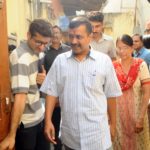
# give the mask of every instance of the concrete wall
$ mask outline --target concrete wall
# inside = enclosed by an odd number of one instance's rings
[[[29,20],[32,19],[31,16],[30,9],[29,5],[28,0],[8,0],[6,1],[7,3],[7,21],[8,31],[8,35],[10,35],[12,33],[17,35],[17,40],[18,42],[21,38],[22,39],[26,38],[26,33],[28,28]]]
[[[107,34],[112,36],[114,40],[115,41],[117,37],[121,35],[122,34],[127,34],[131,35],[133,34],[134,24],[134,19],[133,12],[130,12],[126,13],[105,14],[105,28],[104,32]]]
[[[136,0],[106,0],[108,1],[106,6],[104,7],[103,12],[106,13],[121,13],[129,11],[134,10],[135,6]]]
[[[105,32],[110,35],[112,35],[115,40],[117,36],[124,33],[131,34],[133,34],[133,32],[143,33],[144,29],[144,26],[147,19],[150,18],[149,11],[150,13],[150,4],[146,1],[148,0],[125,0],[127,1],[121,0],[108,0],[108,4],[106,6],[103,10],[103,11],[105,15]],[[17,40],[18,42],[22,39],[26,38],[26,34],[28,29],[29,22],[33,20],[35,17],[39,17],[46,18],[52,22],[53,24],[57,23],[57,19],[52,17],[54,16],[51,14],[50,5],[39,3],[36,8],[35,2],[39,1],[41,0],[7,0],[7,15],[8,35],[9,35],[14,32],[17,36]],[[38,12],[35,11],[37,10]]]
[[[149,4],[147,0],[137,0],[136,12],[135,10],[136,14],[136,22],[135,31],[133,32],[137,32],[143,34],[144,32],[145,24],[148,19],[150,19],[150,14],[149,16],[150,10],[150,2]]]
[[[145,23],[150,17],[149,12],[150,14],[150,2],[149,4],[147,0],[109,0],[106,6],[104,7],[103,12],[106,14],[112,14],[113,20],[112,27],[111,27],[113,30],[111,33],[111,35],[113,35],[115,37],[120,33],[124,32],[130,34],[136,33],[140,33],[143,34],[145,25]],[[107,31],[105,32],[110,32],[110,31],[105,30]],[[110,30],[110,26],[109,29]],[[121,15],[118,15],[119,14]],[[106,24],[107,26],[107,23]]]
[[[28,30],[28,27],[31,21],[36,18],[42,18],[49,19],[52,17],[47,15],[51,13],[48,12],[49,5],[48,5],[44,3],[38,3],[38,6],[37,4],[37,0],[7,0],[7,15],[8,33],[8,37],[11,33],[16,34],[17,38],[17,42],[18,44],[20,40],[25,39],[26,39],[26,35]]]

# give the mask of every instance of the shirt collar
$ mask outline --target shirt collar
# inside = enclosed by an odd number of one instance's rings
[[[60,43],[60,45],[58,49],[53,48],[53,47],[54,46],[50,45],[50,49],[53,49],[58,50],[62,49],[62,43]]]
[[[142,47],[139,52],[141,55],[144,51],[145,49],[146,48]]]
[[[138,52],[136,50],[135,53],[136,56],[142,55],[142,54],[144,51],[145,50],[143,46]]]
[[[20,43],[21,47],[22,47],[26,50],[32,55],[36,55],[39,56],[39,53],[37,53],[32,49],[29,47],[27,40],[22,40]]]
[[[109,37],[107,35],[103,34],[102,33],[102,37],[97,41],[93,40],[91,41],[94,42],[100,43],[104,41],[109,39]]]
[[[69,58],[73,57],[72,56],[72,50],[70,50],[70,51],[66,53],[66,57]]]
[[[97,56],[97,55],[91,47],[91,49],[89,53],[89,57],[90,57],[94,60],[96,60]]]
[[[95,52],[94,54],[94,50],[91,48],[87,56],[88,57],[93,58],[91,59],[96,60],[97,56]],[[73,57],[73,53],[72,50],[66,53],[66,57],[69,58]]]

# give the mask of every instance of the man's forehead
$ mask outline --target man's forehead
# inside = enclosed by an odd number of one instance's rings
[[[61,31],[57,28],[53,28],[53,33],[61,33]]]
[[[134,35],[132,39],[135,40],[140,40],[140,36],[138,35]]]
[[[47,38],[45,37],[39,33],[37,31],[34,35],[35,38]]]
[[[86,32],[86,28],[85,25],[81,25],[77,27],[71,29],[70,27],[69,32],[76,33]]]
[[[46,43],[47,43],[51,41],[51,37],[46,37],[41,35],[37,33],[38,34],[34,34],[36,35],[31,38],[35,38],[33,39],[39,42]]]
[[[102,25],[104,23],[102,22],[95,21],[91,21],[89,22],[93,25]]]

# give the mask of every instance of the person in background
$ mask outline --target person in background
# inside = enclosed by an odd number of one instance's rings
[[[51,40],[51,44],[46,51],[44,59],[44,66],[46,70],[47,73],[51,67],[53,62],[58,55],[65,52],[69,51],[71,48],[68,46],[62,43],[62,33],[61,28],[55,25],[52,29],[53,29],[53,36]],[[61,117],[59,104],[58,103],[55,107],[52,118],[52,121],[54,125],[55,129],[55,138],[57,142],[58,143],[54,145],[54,149],[57,150],[61,150],[62,148],[62,146],[61,141],[59,137],[60,123]]]
[[[92,48],[93,47],[96,50],[100,52],[102,52],[108,55],[113,60],[117,59],[116,58],[116,50],[113,42],[112,37],[109,36],[104,34],[103,32],[104,24],[104,16],[101,12],[97,11],[92,11],[88,13],[87,12],[87,16],[92,25],[92,39],[90,44]]]
[[[94,50],[90,47],[90,43],[92,34],[92,27],[90,23],[87,18],[81,17],[76,17],[70,22],[69,29],[69,38],[71,45],[72,50],[68,52],[58,55],[50,69],[44,82],[41,87],[41,91],[47,94],[46,101],[45,126],[45,132],[49,140],[55,144],[56,144],[55,133],[54,125],[50,119],[56,104],[59,102],[61,110],[61,135],[62,141],[65,146],[65,150],[109,150],[112,148],[111,137],[112,136],[112,140],[115,136],[116,118],[116,97],[122,95],[121,91],[112,63],[111,59],[106,55],[102,53],[98,52]],[[110,128],[108,122],[107,110],[109,115],[110,121]],[[112,135],[110,136],[110,130]]]
[[[64,31],[62,34],[62,42],[67,45],[70,46],[69,38],[68,31]]]
[[[135,51],[133,52],[133,56],[137,58],[141,58],[142,59],[147,63],[149,69],[150,65],[150,51],[144,47],[142,35],[138,34],[134,34],[132,37],[133,41],[133,47]]]
[[[143,40],[143,44],[145,48],[149,49],[150,52],[150,34],[146,34],[148,35],[144,35],[142,36]]]
[[[133,42],[132,38],[128,35],[125,34],[123,35],[117,39],[116,44],[118,53],[120,57],[120,59],[118,60],[113,62],[114,66],[123,94],[122,96],[118,98],[117,105],[117,130],[116,137],[114,143],[114,150],[149,150],[150,148],[150,134],[148,124],[148,119],[147,110],[148,102],[150,98],[150,76],[147,65],[146,64],[142,59],[138,58],[134,58],[132,57],[133,47]]]
[[[13,97],[14,105],[13,103],[12,114],[11,119],[10,130],[7,136],[0,144],[0,150],[13,149],[14,145],[16,150],[49,150],[50,148],[49,143],[46,139],[44,135],[44,126],[43,122],[44,118],[44,110],[42,106],[42,102],[40,100],[39,91],[37,83],[41,85],[46,75],[45,73],[41,74],[38,74],[38,67],[39,55],[45,48],[49,44],[52,34],[51,27],[50,23],[42,19],[36,19],[31,22],[27,35],[27,40],[21,42],[19,46],[10,54],[10,63],[11,81],[11,85]]]
[[[61,28],[56,25],[52,27],[53,33],[53,37],[52,37],[50,46],[46,49],[44,60],[44,66],[46,70],[46,72],[48,72],[50,68],[51,67],[53,62],[58,55],[65,52],[69,51],[71,48],[71,47],[63,43],[62,42],[62,32]]]
[[[150,20],[148,20],[145,25],[145,29],[144,34],[150,34]]]

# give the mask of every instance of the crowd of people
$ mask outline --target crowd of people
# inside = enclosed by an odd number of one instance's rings
[[[10,63],[11,83],[13,102],[10,130],[7,136],[0,144],[0,150],[10,150],[14,148],[17,150],[51,150],[50,143],[54,144],[54,150],[146,150],[150,150],[150,123],[148,117],[150,117],[150,108],[148,109],[150,97],[150,52],[149,47],[150,22],[146,22],[144,36],[137,33],[133,35],[124,34],[117,38],[115,43],[110,36],[103,34],[104,24],[104,15],[98,11],[91,11],[85,17],[81,16],[73,18],[70,22],[68,29],[68,34],[69,42],[62,42],[62,30],[58,25],[52,26],[48,21],[41,19],[36,19],[31,22],[27,35],[27,40],[21,41],[19,46],[10,53]]]

